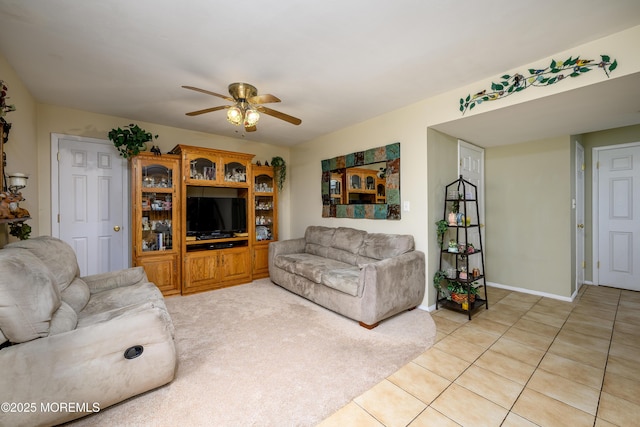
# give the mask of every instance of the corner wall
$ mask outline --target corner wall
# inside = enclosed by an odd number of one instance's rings
[[[486,170],[485,180],[486,188],[486,253],[485,260],[488,282],[569,298],[572,294],[571,231],[571,177],[569,165],[572,161],[569,136],[506,146],[487,148],[485,152]]]

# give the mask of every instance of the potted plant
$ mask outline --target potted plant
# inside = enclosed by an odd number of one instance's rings
[[[476,296],[478,292],[477,288],[473,285],[468,287],[459,282],[455,281],[449,281],[449,285],[447,287],[450,293],[451,300],[459,304],[462,304],[464,310],[466,304],[469,303],[474,304]]]
[[[153,135],[141,128],[136,124],[131,124],[122,128],[119,127],[111,130],[108,134],[109,139],[112,141],[122,157],[127,158],[134,156],[140,153],[140,151],[145,151],[147,147],[146,141],[147,142],[158,138],[158,135]]]
[[[277,156],[272,158],[271,165],[274,169],[274,174],[277,187],[280,192],[283,187],[286,177],[286,161],[281,157]]]

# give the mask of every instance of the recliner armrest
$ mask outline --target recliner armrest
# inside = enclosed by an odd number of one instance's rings
[[[143,267],[133,267],[112,272],[104,273],[82,277],[81,279],[87,283],[91,294],[121,287],[129,286],[149,281]]]

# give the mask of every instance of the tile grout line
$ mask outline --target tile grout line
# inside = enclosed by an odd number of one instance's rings
[[[616,321],[618,313],[620,307],[620,303],[622,295],[622,291],[620,291],[618,296],[618,300],[616,305],[616,309],[612,327],[609,341],[609,345],[607,353],[607,357],[605,363],[600,390],[598,397],[598,400],[596,408],[596,414],[594,418],[594,427],[596,426],[598,418],[598,414],[600,407],[604,385],[604,380],[606,376],[606,371],[609,360],[613,338],[614,331],[616,326]]]

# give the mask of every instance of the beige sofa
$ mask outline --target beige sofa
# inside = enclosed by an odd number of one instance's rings
[[[346,227],[334,228],[318,226],[309,226],[303,238],[274,242],[269,245],[269,274],[273,282],[324,307],[357,321],[364,327],[373,328],[382,320],[408,309],[412,309],[421,304],[425,293],[425,257],[423,252],[414,250],[414,241],[412,235],[373,233]]]
[[[0,387],[0,426],[25,426],[54,425],[96,412],[130,397],[170,382],[174,377],[177,360],[173,337],[173,324],[165,306],[163,296],[153,283],[149,283],[143,269],[136,268],[81,278],[74,250],[63,241],[50,237],[39,237],[10,244],[0,251]]]

